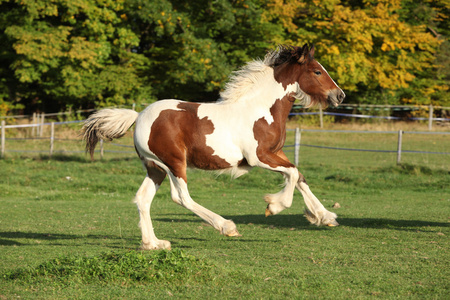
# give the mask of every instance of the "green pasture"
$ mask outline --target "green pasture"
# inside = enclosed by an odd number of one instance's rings
[[[184,298],[189,299],[330,299],[364,298],[401,299],[448,299],[450,295],[449,225],[450,219],[450,159],[449,155],[404,154],[401,165],[396,165],[396,154],[331,150],[301,146],[300,168],[312,190],[328,209],[338,214],[339,227],[327,228],[311,226],[303,216],[304,202],[296,191],[293,206],[278,215],[266,218],[263,195],[281,190],[282,175],[258,169],[233,181],[228,176],[193,170],[188,173],[190,193],[195,200],[209,209],[235,222],[242,237],[229,238],[221,235],[195,215],[171,201],[168,182],[164,182],[151,207],[156,236],[172,241],[172,252],[154,251],[142,253],[136,250],[140,243],[137,210],[132,200],[144,177],[144,172],[135,154],[105,153],[103,160],[90,161],[84,154],[55,154],[50,161],[47,154],[9,152],[0,162],[0,299],[144,299]],[[396,150],[396,135],[346,134],[303,132],[302,143],[338,147]],[[447,136],[404,135],[404,149],[448,152],[450,141]],[[8,141],[9,149],[40,149],[42,141]],[[82,150],[82,143],[62,141],[55,144],[55,149]],[[117,143],[129,145],[132,140],[129,136]],[[289,133],[287,144],[293,144],[293,134]],[[341,208],[331,208],[336,201]],[[106,144],[104,149],[114,149]]]

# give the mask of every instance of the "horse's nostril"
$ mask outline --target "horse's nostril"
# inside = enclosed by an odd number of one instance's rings
[[[338,97],[339,102],[342,102],[344,100],[345,96],[345,95],[342,91],[340,94],[339,92],[337,99]]]

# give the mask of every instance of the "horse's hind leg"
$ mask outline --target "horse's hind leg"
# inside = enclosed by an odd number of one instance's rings
[[[225,219],[219,215],[205,208],[194,201],[189,194],[186,181],[184,179],[177,177],[169,172],[169,177],[171,185],[171,193],[173,201],[182,206],[190,210],[216,229],[222,234],[228,236],[241,236],[238,232],[235,224],[233,221]]]
[[[334,213],[327,210],[315,196],[311,191],[305,180],[304,176],[299,172],[300,177],[296,185],[297,189],[300,191],[304,199],[307,209],[305,209],[305,215],[309,222],[316,225],[339,226],[338,222],[336,221],[337,215]]]
[[[144,162],[144,164],[147,169],[147,174],[135,197],[135,202],[138,208],[140,219],[139,225],[142,233],[142,240],[141,249],[145,250],[166,249],[170,249],[171,246],[169,241],[164,240],[160,240],[155,236],[150,215],[150,207],[157,190],[166,176],[165,172],[151,162]]]

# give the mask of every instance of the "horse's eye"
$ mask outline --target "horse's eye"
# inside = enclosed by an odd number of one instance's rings
[[[318,76],[320,76],[322,74],[321,71],[314,71],[314,73]]]

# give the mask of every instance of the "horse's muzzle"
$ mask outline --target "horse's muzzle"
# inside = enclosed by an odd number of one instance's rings
[[[331,91],[330,92],[328,95],[328,103],[332,106],[336,107],[342,103],[346,95],[345,94],[341,89],[335,89]]]

